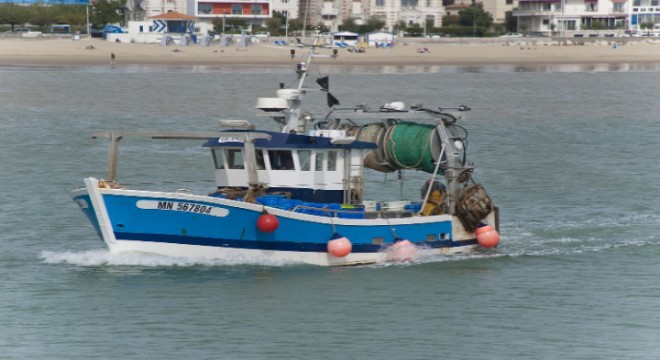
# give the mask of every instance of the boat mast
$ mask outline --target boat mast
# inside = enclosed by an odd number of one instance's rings
[[[303,88],[308,72],[309,66],[313,57],[314,46],[312,46],[306,60],[297,64],[296,72],[300,80],[297,89],[282,89],[278,91],[278,95],[283,94],[290,103],[286,123],[282,130],[285,133],[296,133],[300,117],[302,100],[306,92],[307,91]],[[292,56],[295,56],[293,52],[292,49]]]

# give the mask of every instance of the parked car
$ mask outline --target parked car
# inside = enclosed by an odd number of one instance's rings
[[[499,37],[504,38],[518,38],[523,37],[523,35],[519,33],[514,32],[510,32],[510,33],[505,34]]]
[[[32,30],[30,28],[16,27],[15,27],[13,32],[16,33],[28,32]],[[12,29],[5,31],[5,33],[12,33]]]
[[[102,38],[104,34],[103,30],[97,29],[91,29],[91,37],[96,38]]]
[[[259,39],[268,39],[266,38],[270,37],[270,32],[265,31],[261,32],[258,32],[253,36]]]

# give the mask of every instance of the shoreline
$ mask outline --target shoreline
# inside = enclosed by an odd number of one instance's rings
[[[605,65],[637,64],[641,67],[660,63],[660,41],[648,40],[621,42],[615,40],[603,41],[581,45],[559,45],[555,42],[519,41],[468,43],[463,44],[426,41],[421,43],[401,41],[392,48],[368,48],[365,53],[352,53],[340,48],[338,58],[320,57],[313,62],[318,65],[336,67],[367,66],[464,66],[512,66]],[[255,67],[286,67],[300,60],[306,49],[262,43],[243,49],[234,46],[223,48],[216,44],[206,47],[198,45],[186,46],[162,46],[158,44],[114,43],[100,39],[86,38],[75,41],[68,38],[46,39],[0,38],[0,66],[111,66],[110,54],[114,52],[116,59],[114,66],[185,66],[234,67],[246,66]],[[319,54],[330,55],[333,50],[323,48],[318,50]],[[296,59],[290,56],[290,49],[296,49]],[[418,53],[418,48],[427,48],[429,53]],[[618,46],[610,45],[616,41]]]

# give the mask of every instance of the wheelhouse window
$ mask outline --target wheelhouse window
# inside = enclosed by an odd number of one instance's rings
[[[311,150],[299,150],[298,153],[298,157],[301,169],[301,171],[310,171],[311,154]]]
[[[316,153],[315,154],[315,171],[323,171],[323,153],[318,152]]]
[[[241,149],[229,149],[226,151],[226,155],[227,167],[230,169],[244,169],[243,155]]]
[[[328,153],[328,157],[327,170],[330,171],[336,171],[337,153],[336,151],[329,151]]]
[[[255,150],[256,164],[257,170],[266,170],[264,158],[264,154],[262,150]]]
[[[271,169],[276,170],[293,170],[294,166],[293,159],[291,151],[271,150],[268,153]]]
[[[222,149],[214,149],[212,153],[213,153],[213,157],[216,169],[225,169],[225,164],[224,160],[223,151]]]

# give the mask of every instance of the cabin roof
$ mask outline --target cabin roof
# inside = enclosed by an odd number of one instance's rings
[[[243,142],[241,138],[241,134],[248,133],[264,133],[271,136],[271,140],[261,139],[257,139],[254,143],[256,148],[276,148],[280,149],[284,148],[299,149],[373,149],[378,147],[374,143],[359,141],[355,141],[349,144],[331,144],[331,138],[325,137],[319,137],[296,134],[291,134],[268,131],[258,131],[232,130],[225,133],[235,132],[237,136],[236,138],[231,137],[211,138],[202,146],[207,147],[242,147]]]

